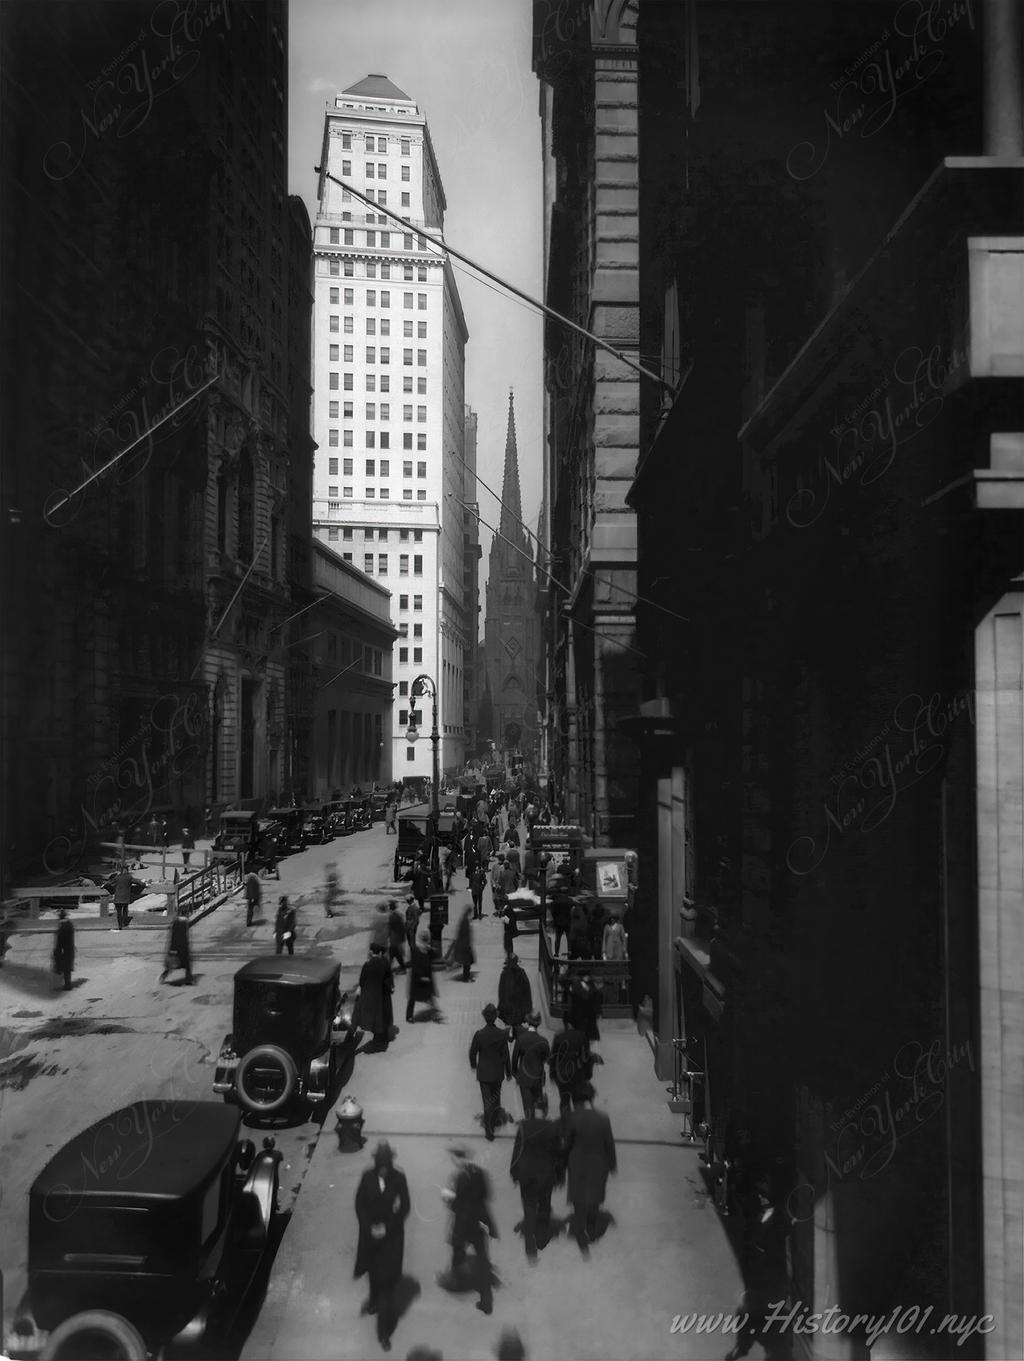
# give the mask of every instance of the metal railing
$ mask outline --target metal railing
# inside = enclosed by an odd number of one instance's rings
[[[569,988],[574,977],[586,974],[601,988],[603,997],[602,1014],[608,1018],[632,1017],[632,1008],[629,996],[630,970],[629,960],[609,961],[594,959],[571,959],[553,956],[546,928],[541,924],[539,935],[540,942],[539,959],[541,975],[550,1009],[557,1016],[568,1003]]]

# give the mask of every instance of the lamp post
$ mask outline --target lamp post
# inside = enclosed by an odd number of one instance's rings
[[[431,732],[432,754],[432,777],[431,810],[432,837],[431,868],[436,890],[440,890],[441,879],[438,837],[439,823],[439,742],[437,694],[435,681],[424,673],[414,679],[409,693],[413,702],[410,713],[407,740],[414,743],[418,736],[418,715],[415,706],[415,698],[430,694],[432,701],[432,727]]]

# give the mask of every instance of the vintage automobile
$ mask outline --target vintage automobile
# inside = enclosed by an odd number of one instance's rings
[[[325,805],[310,805],[301,810],[303,817],[301,826],[307,844],[324,844],[333,837],[334,833],[330,829]]]
[[[304,850],[308,843],[304,828],[304,824],[306,809],[289,806],[269,809],[264,815],[265,821],[273,824],[281,854],[285,855],[291,852]]]
[[[340,965],[331,958],[273,955],[252,960],[237,971],[234,980],[233,1031],[226,1036],[217,1059],[213,1090],[258,1117],[277,1117],[296,1109],[308,1117],[312,1107],[328,1101],[347,1048],[355,1040],[351,1001],[340,989]]]
[[[323,806],[330,826],[332,836],[345,836],[354,832],[355,828],[351,822],[345,800],[336,800]]]
[[[275,1232],[280,1154],[269,1137],[258,1154],[252,1140],[240,1140],[241,1113],[212,1101],[142,1100],[109,1115],[66,1143],[37,1176],[29,1191],[28,1285],[4,1342],[10,1358],[119,1358],[123,1361],[144,1361],[151,1356],[207,1356],[223,1350],[243,1309],[251,1299]]]
[[[372,822],[377,822],[385,819],[387,805],[391,797],[388,793],[378,791],[370,796]]]
[[[370,828],[373,820],[370,795],[356,798],[351,798],[345,801],[345,807],[353,830],[360,830]]]
[[[258,844],[259,830],[259,821],[255,812],[250,810],[228,810],[221,814],[219,831],[213,842],[213,851],[248,854]]]

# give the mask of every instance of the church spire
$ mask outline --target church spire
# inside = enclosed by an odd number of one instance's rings
[[[510,387],[508,419],[505,453],[500,524],[500,534],[514,543],[520,542],[522,535],[521,522],[522,514],[514,410],[512,389]]]

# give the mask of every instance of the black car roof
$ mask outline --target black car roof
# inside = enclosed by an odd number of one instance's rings
[[[340,964],[332,958],[309,956],[283,956],[271,955],[254,959],[241,967],[234,976],[236,980],[266,980],[281,983],[294,983],[327,982],[340,974]]]
[[[228,1156],[238,1137],[242,1112],[222,1102],[143,1100],[123,1108],[98,1121],[64,1145],[34,1180],[31,1197],[53,1198],[96,1194],[180,1198],[203,1185]]]
[[[283,807],[271,809],[264,815],[269,818],[275,818],[290,817],[300,813],[305,810],[298,807]]]
[[[229,818],[250,821],[258,816],[254,811],[240,810],[227,810],[221,814],[221,819]]]

